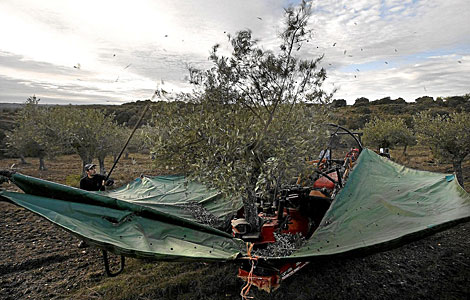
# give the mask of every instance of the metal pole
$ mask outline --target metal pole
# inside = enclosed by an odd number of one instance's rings
[[[117,163],[122,155],[131,139],[134,134],[136,130],[139,126],[144,116],[148,110],[151,104],[150,102],[145,108],[140,118],[136,124],[134,128],[126,142],[117,158],[107,176],[105,180],[105,181],[108,180]]]

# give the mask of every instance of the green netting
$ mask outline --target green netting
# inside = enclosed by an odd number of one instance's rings
[[[93,244],[120,254],[131,256],[180,261],[197,260],[209,261],[218,260],[233,260],[243,253],[243,242],[224,232],[196,222],[198,217],[190,214],[184,207],[186,203],[196,203],[212,214],[221,222],[231,217],[231,213],[242,205],[238,199],[225,198],[215,191],[207,189],[201,184],[189,182],[184,177],[144,177],[116,190],[105,192],[89,192],[15,173],[11,180],[27,194],[2,191],[1,196],[42,216]],[[361,154],[345,186],[336,198],[316,231],[303,247],[288,257],[267,258],[279,260],[302,260],[322,256],[341,254],[391,243],[398,243],[422,236],[431,229],[470,219],[470,197],[458,184],[452,175],[413,170],[399,165],[379,156],[366,148]]]

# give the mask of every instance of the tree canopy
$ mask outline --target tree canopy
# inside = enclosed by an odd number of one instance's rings
[[[205,71],[191,69],[192,76],[200,88],[192,95],[186,95],[185,101],[172,103],[156,112],[153,134],[149,136],[155,146],[154,151],[157,164],[181,171],[234,197],[241,197],[245,205],[245,215],[249,223],[257,227],[257,215],[255,207],[256,193],[261,194],[269,187],[277,186],[286,181],[305,166],[305,158],[311,155],[324,139],[317,127],[328,117],[326,109],[321,105],[330,101],[331,96],[321,89],[327,73],[318,65],[322,57],[311,59],[300,59],[295,55],[311,37],[307,25],[310,14],[310,6],[303,1],[298,7],[285,9],[285,28],[280,35],[279,51],[264,50],[252,36],[251,31],[243,30],[230,37],[232,52],[229,57],[218,54],[218,45],[214,46],[210,58],[214,67]],[[263,180],[268,173],[275,173],[274,180]]]
[[[90,109],[68,106],[59,106],[50,111],[51,127],[55,129],[59,138],[65,146],[71,149],[81,157],[83,166],[88,163],[92,162],[93,158],[98,158],[100,163],[100,172],[104,173],[104,159],[107,155],[112,154],[113,150],[120,147],[119,140],[121,128],[116,122],[113,115],[106,115],[102,110],[96,109]]]
[[[7,136],[7,146],[12,153],[22,157],[27,156],[38,157],[40,161],[39,170],[46,170],[44,159],[47,156],[53,156],[61,152],[62,148],[56,134],[57,132],[51,128],[51,120],[49,117],[50,109],[46,107],[41,107],[39,104],[40,99],[35,96],[31,96],[26,101],[23,109],[18,112],[16,120],[18,125]]]
[[[416,139],[412,131],[407,126],[403,118],[385,118],[387,119],[374,118],[364,126],[364,131],[363,140],[365,145],[376,148],[393,148],[396,146],[405,146],[404,152],[406,151],[406,147],[412,145],[416,144]]]
[[[470,153],[470,114],[464,112],[460,113],[453,113],[449,115],[433,115],[428,112],[423,112],[414,117],[415,128],[419,139],[423,144],[429,145],[435,157],[443,161],[449,161],[453,163],[454,170],[460,185],[464,186],[461,163]]]
[[[124,141],[122,137],[122,129],[114,120],[114,115],[106,115],[102,110],[68,106],[40,106],[37,97],[29,97],[23,109],[19,111],[17,119],[18,125],[7,137],[7,145],[11,152],[20,156],[32,156],[40,158],[40,169],[45,169],[44,161],[45,157],[73,151],[80,156],[83,165],[92,162],[93,158],[98,158],[101,172],[104,172],[104,158],[121,147]]]

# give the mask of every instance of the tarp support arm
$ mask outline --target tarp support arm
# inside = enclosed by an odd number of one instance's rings
[[[118,275],[124,270],[125,262],[125,257],[121,255],[121,261],[120,268],[117,272],[113,273],[110,271],[109,264],[108,255],[106,250],[102,250],[104,265],[106,273],[109,277],[114,277]]]

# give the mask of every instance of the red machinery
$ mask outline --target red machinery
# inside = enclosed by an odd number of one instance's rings
[[[314,167],[308,179],[309,184],[304,184],[300,176],[296,184],[281,188],[272,202],[259,200],[258,216],[261,222],[260,230],[253,230],[244,218],[232,219],[232,231],[233,235],[253,244],[250,249],[254,249],[249,255],[246,261],[239,269],[238,277],[263,290],[270,291],[279,287],[280,282],[304,267],[309,262],[297,262],[277,264],[262,258],[267,256],[277,257],[269,252],[270,247],[275,249],[280,239],[287,236],[290,241],[286,243],[292,248],[291,252],[284,256],[288,256],[297,249],[292,245],[299,241],[306,241],[315,231],[336,195],[344,185],[349,173],[363,148],[360,142],[350,131],[334,124],[336,131],[331,135],[332,139],[340,134],[339,129],[354,137],[357,147],[351,148],[342,159],[332,159],[331,138],[328,148],[321,152],[320,159],[308,162]],[[262,253],[265,255],[257,255],[257,251]],[[280,245],[281,249],[287,245]]]

